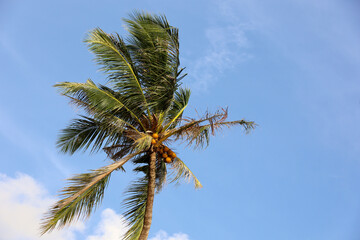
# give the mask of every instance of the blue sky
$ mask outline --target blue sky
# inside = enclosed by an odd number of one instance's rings
[[[55,147],[57,133],[78,113],[51,85],[63,81],[85,82],[88,78],[104,84],[104,75],[98,72],[91,55],[82,41],[89,30],[99,27],[108,32],[125,33],[121,19],[135,9],[165,14],[172,25],[180,29],[181,62],[189,74],[183,84],[192,88],[192,96],[187,114],[196,117],[196,111],[201,112],[228,105],[230,118],[255,120],[260,126],[248,136],[239,128],[222,132],[212,139],[209,148],[203,151],[186,150],[181,146],[176,146],[179,154],[201,181],[205,188],[196,191],[191,184],[176,186],[169,184],[155,199],[153,223],[150,234],[152,240],[203,240],[233,239],[260,240],[266,239],[291,240],[358,240],[360,235],[360,163],[359,159],[360,129],[360,41],[359,16],[360,5],[358,1],[261,0],[153,1],[19,1],[0,1],[0,77],[2,88],[0,96],[0,147],[2,155],[0,163],[0,231],[4,240],[40,239],[37,235],[37,223],[40,216],[55,199],[57,191],[64,185],[63,179],[75,174],[107,164],[105,154],[78,153],[72,156],[60,154]],[[121,221],[121,209],[122,194],[133,177],[128,165],[126,174],[120,173],[113,176],[102,205],[88,221],[40,238],[58,240],[114,240],[124,230]]]

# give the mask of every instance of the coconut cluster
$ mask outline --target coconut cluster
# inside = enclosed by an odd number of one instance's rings
[[[151,142],[153,146],[154,144],[154,149],[158,154],[166,163],[170,163],[172,162],[175,157],[176,159],[176,153],[175,153],[170,149],[166,146],[162,144],[159,145],[157,144],[158,140],[158,136],[159,137],[157,133],[154,133],[152,136],[153,138]]]

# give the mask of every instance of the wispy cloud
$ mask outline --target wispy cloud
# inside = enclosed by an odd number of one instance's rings
[[[243,62],[252,58],[252,55],[249,50],[250,44],[247,36],[248,32],[253,30],[253,27],[251,23],[237,19],[236,21],[227,21],[210,25],[204,32],[207,42],[203,43],[207,46],[203,54],[193,59],[185,59],[185,65],[189,65],[189,74],[193,80],[191,84],[195,91],[207,91],[209,87],[217,81],[225,71],[228,71],[236,67]],[[216,11],[214,18],[229,20],[232,17],[225,11]]]
[[[192,84],[196,90],[208,90],[208,87],[214,83],[223,72],[229,70],[239,64],[240,62],[245,61],[251,58],[251,54],[247,53],[246,49],[248,45],[248,40],[246,37],[244,28],[239,26],[229,26],[225,27],[215,27],[207,29],[205,33],[209,44],[206,54],[195,60],[195,62],[191,64],[193,67],[191,73],[191,77],[195,80]]]

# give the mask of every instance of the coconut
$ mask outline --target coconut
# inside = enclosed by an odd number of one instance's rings
[[[172,159],[170,157],[166,157],[168,158],[165,158],[165,162],[167,163],[171,163]]]

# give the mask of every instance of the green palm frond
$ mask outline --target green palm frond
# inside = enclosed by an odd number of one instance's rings
[[[111,124],[119,126],[124,126],[133,130],[139,133],[138,129],[141,129],[141,125],[139,125],[139,124],[125,108],[123,108],[114,112],[105,112],[100,109],[96,108],[96,106],[92,106],[91,103],[87,102],[88,100],[83,98],[81,99],[76,98],[68,95],[63,95],[69,98],[71,104],[84,110],[87,115],[91,116],[98,121],[104,121]]]
[[[170,26],[164,16],[155,16],[142,12],[134,12],[129,19],[123,20],[127,23],[127,27],[130,34],[128,47],[139,72],[139,76],[141,76],[142,82],[145,88],[148,101],[154,112],[158,112],[163,111],[170,106],[174,93],[178,87],[181,73],[178,69],[180,64],[179,55],[178,29]]]
[[[121,144],[117,144],[105,147],[103,149],[109,158],[115,161],[122,158],[133,151],[134,150],[132,140],[130,143],[129,139],[124,139],[122,143]]]
[[[141,233],[143,227],[146,207],[147,194],[148,188],[148,178],[146,174],[145,177],[139,179],[131,184],[129,188],[126,192],[127,197],[124,201],[123,206],[128,210],[124,214],[127,221],[128,226],[128,230],[124,236],[124,240],[137,240]]]
[[[200,182],[193,173],[185,164],[181,159],[177,158],[175,158],[172,163],[173,179],[169,182],[176,182],[178,183],[182,181],[180,180],[184,180],[188,182],[192,179],[194,182],[195,189],[196,188],[202,188],[202,186]]]
[[[86,83],[63,82],[53,85],[60,90],[61,94],[65,95],[86,103],[93,109],[96,109],[97,112],[105,115],[110,113],[113,114],[119,113],[122,109],[126,109],[126,110],[141,126],[142,123],[139,118],[132,109],[125,105],[123,101],[117,97],[116,97],[110,92],[105,89],[98,88],[95,83],[88,79]]]
[[[57,142],[57,147],[63,152],[72,154],[81,149],[87,150],[92,144],[91,151],[95,151],[99,150],[103,146],[112,143],[116,143],[124,139],[123,132],[124,132],[126,124],[122,121],[119,118],[117,122],[112,121],[108,122],[104,119],[101,121],[96,120],[92,118],[83,116],[79,119],[75,119],[71,122],[69,126],[62,130]]]
[[[170,127],[170,129],[174,128],[180,121],[178,120],[182,118],[182,116],[184,111],[188,104],[191,92],[190,89],[186,88],[179,88],[175,93],[174,99],[167,115],[168,119],[168,122],[164,128],[166,129]]]
[[[152,137],[148,134],[144,133],[139,133],[141,134],[135,136],[137,137],[134,140],[134,145],[135,149],[140,150],[148,150],[150,148],[151,144]]]
[[[97,28],[90,32],[85,40],[90,50],[94,53],[96,57],[95,59],[98,64],[103,65],[101,69],[108,74],[109,83],[113,85],[115,90],[119,92],[123,96],[126,101],[125,104],[131,108],[148,109],[147,102],[135,67],[132,61],[130,54],[126,45],[122,38],[118,35],[109,35],[99,28]]]
[[[70,185],[62,189],[60,196],[63,198],[57,202],[48,212],[42,222],[41,231],[42,234],[51,231],[55,228],[61,228],[69,224],[74,220],[78,220],[80,218],[87,218],[101,201],[111,173],[116,170],[122,167],[122,165],[139,153],[135,153],[129,155],[121,160],[109,165],[96,170],[92,170],[91,172],[83,174],[78,174],[68,180]]]

